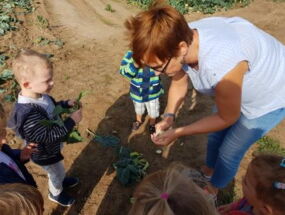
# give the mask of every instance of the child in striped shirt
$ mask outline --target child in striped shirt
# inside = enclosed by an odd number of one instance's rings
[[[48,173],[49,199],[64,206],[69,206],[73,204],[74,199],[66,194],[63,189],[77,185],[79,180],[73,177],[65,177],[65,170],[62,162],[63,158],[61,151],[63,140],[69,132],[71,132],[76,123],[80,122],[82,117],[81,108],[70,115],[67,119],[63,121],[62,125],[58,124],[44,125],[43,121],[50,120],[59,120],[59,116],[54,116],[53,112],[56,105],[60,105],[66,108],[72,107],[76,102],[72,100],[57,102],[48,94],[53,86],[53,76],[52,65],[46,56],[32,50],[22,50],[15,59],[12,66],[16,78],[21,88],[18,98],[11,115],[8,126],[14,130],[16,134],[27,142],[38,143],[38,151],[32,154],[31,158],[33,162],[41,166]]]
[[[127,51],[121,62],[120,70],[120,74],[127,78],[130,82],[130,96],[133,101],[136,114],[136,121],[133,123],[132,130],[136,130],[140,127],[143,122],[142,118],[146,108],[150,119],[149,126],[149,132],[152,134],[155,130],[155,126],[156,118],[159,117],[159,110],[160,106],[159,102],[159,98],[164,92],[164,91],[160,82],[160,78],[156,75],[154,70],[149,68],[138,68],[135,63],[132,57],[133,53],[131,51]]]

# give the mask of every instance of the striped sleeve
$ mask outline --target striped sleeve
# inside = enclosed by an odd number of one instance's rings
[[[132,52],[130,51],[128,51],[123,58],[121,62],[120,68],[119,70],[120,74],[124,76],[125,77],[130,80],[134,78],[138,74],[138,70],[140,70],[134,66],[134,61],[132,57]]]
[[[54,124],[50,126],[42,125],[41,122],[42,120],[46,120],[47,118],[39,112],[35,111],[29,114],[25,120],[25,121],[22,128],[24,136],[26,141],[30,142],[46,144],[54,144],[55,142],[59,142],[63,141],[63,139],[73,128],[75,124],[75,123],[71,118],[67,118],[64,122],[64,126],[60,126],[56,124]]]

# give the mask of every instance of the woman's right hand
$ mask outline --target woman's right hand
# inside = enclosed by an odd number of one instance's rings
[[[157,135],[167,130],[173,125],[174,119],[173,117],[167,116],[169,117],[165,117],[163,120],[156,124],[155,128],[156,130],[155,135]]]
[[[82,119],[82,108],[81,108],[76,111],[72,113],[70,117],[74,120],[76,124],[80,122]]]

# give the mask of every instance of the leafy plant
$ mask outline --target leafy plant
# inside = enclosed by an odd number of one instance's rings
[[[3,54],[0,54],[0,67],[2,67],[6,65],[6,62],[5,62],[9,57]]]
[[[153,1],[154,0],[127,0],[128,3],[137,5],[142,8],[144,9],[148,9],[151,5]]]
[[[16,18],[15,13],[16,15],[16,10],[15,10],[17,7],[17,13],[29,13],[33,11],[34,11],[34,7],[32,5],[31,0],[1,0],[0,3],[0,36],[3,35],[9,31],[15,30],[18,28],[14,25],[19,21]],[[21,9],[24,11],[19,11],[19,9]]]
[[[103,136],[97,135],[93,132],[90,130],[88,130],[89,133],[93,135],[93,141],[98,143],[105,147],[111,147],[115,149],[118,159],[113,165],[116,171],[116,176],[119,182],[126,186],[128,185],[132,185],[134,183],[139,181],[145,176],[147,168],[149,167],[149,164],[147,160],[143,158],[142,154],[137,152],[133,152],[128,148],[120,145],[120,139],[114,136]]]
[[[237,5],[246,6],[252,1],[250,0],[168,0],[168,3],[175,8],[184,15],[190,11],[199,11],[205,14],[211,14],[219,10],[224,9],[228,9],[233,7]],[[128,0],[129,3],[133,3],[145,9],[149,8],[151,5],[153,1],[151,0]]]
[[[137,152],[132,152],[128,149],[125,147],[121,146],[119,150],[119,160],[115,163],[113,165],[116,171],[119,182],[126,186],[126,185],[130,185],[134,183],[139,181],[145,176],[147,168],[149,167],[149,163],[144,159],[142,154]]]
[[[62,40],[58,39],[54,40],[50,40],[44,37],[40,36],[41,37],[37,37],[34,41],[34,43],[39,44],[37,45],[43,46],[51,44],[58,45],[56,46],[61,47],[65,44],[64,43]]]
[[[38,15],[36,21],[37,19],[37,23],[40,27],[44,28],[48,28],[49,24],[48,20],[42,16]]]
[[[282,147],[281,146],[279,141],[274,139],[267,136],[265,136],[258,140],[257,143],[258,145],[257,152],[263,152],[279,154],[283,156],[285,156],[285,149]]]
[[[51,41],[51,42],[59,47],[61,47],[65,44],[64,43],[61,39],[57,39],[53,41]]]
[[[74,112],[80,108],[80,102],[82,98],[88,94],[88,92],[86,91],[81,91],[78,97],[77,97],[75,105],[71,108],[71,112]]]
[[[14,22],[15,23],[17,22],[16,18],[11,17],[13,16],[8,15],[5,13],[0,12],[0,36],[4,35],[6,32],[15,30],[18,29],[14,26]]]
[[[31,0],[13,0],[14,4],[19,7],[25,10],[25,13],[30,13],[34,11],[35,9],[32,5],[32,4]]]
[[[73,130],[68,136],[66,140],[66,141],[68,144],[73,143],[82,142],[84,140],[83,137],[82,137],[77,129],[73,129]]]
[[[71,108],[64,108],[60,105],[56,105],[53,111],[53,118],[55,119],[49,120],[41,120],[41,122],[40,123],[45,126],[51,126],[56,124],[56,125],[60,126],[64,126],[63,117],[64,119],[66,114],[70,114],[80,108],[80,104],[79,106],[80,101],[87,93],[86,91],[82,91],[76,100],[76,104]],[[75,128],[65,137],[64,141],[65,141],[68,143],[74,143],[81,142],[83,141],[83,137],[80,135],[79,131]]]
[[[2,84],[9,80],[13,79],[14,76],[13,75],[11,70],[7,69],[5,69],[5,71],[4,69],[0,75],[0,84]]]
[[[4,101],[11,102],[12,102],[16,101],[18,93],[20,89],[19,85],[18,84],[15,80],[11,70],[7,69],[4,69],[0,75],[0,85],[1,85],[5,84],[5,88],[0,88],[0,93],[6,93],[6,95],[4,97]],[[7,82],[7,86],[6,84]]]
[[[116,148],[120,142],[119,138],[118,138],[114,136],[101,136],[94,134],[93,134],[94,136],[93,141],[98,142],[103,146],[106,147],[111,147]]]
[[[114,11],[115,13],[115,11],[110,4],[107,4],[105,10],[113,13]]]

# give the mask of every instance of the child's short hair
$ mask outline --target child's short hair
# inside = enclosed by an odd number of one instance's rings
[[[34,66],[39,64],[36,63],[43,63],[47,65],[51,69],[52,65],[47,56],[45,55],[30,49],[22,49],[17,55],[13,61],[12,64],[12,69],[14,73],[16,80],[20,83],[24,82],[22,81],[30,80],[29,78],[33,77],[35,74]]]
[[[213,205],[208,202],[206,197],[201,189],[189,178],[182,174],[183,170],[187,169],[186,167],[180,164],[175,164],[164,170],[160,170],[146,177],[138,186],[134,194],[135,201],[129,213],[129,215],[202,215],[213,215],[217,213]]]
[[[18,183],[14,184],[10,184],[0,185],[0,208],[1,214],[18,215],[42,215],[44,210],[43,207],[43,198],[39,191],[34,187],[29,185],[21,184]]]
[[[285,158],[277,155],[269,154],[262,154],[255,157],[250,164],[251,169],[255,177],[257,183],[255,188],[258,199],[271,206],[273,209],[284,213],[285,209],[285,189],[278,189],[275,184],[275,182],[279,183],[283,183],[285,186],[285,167],[281,165],[282,160],[285,166]]]

